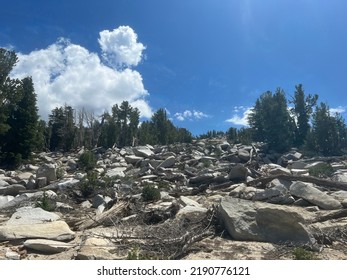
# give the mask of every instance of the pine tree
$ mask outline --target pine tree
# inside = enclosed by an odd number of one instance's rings
[[[257,100],[252,112],[249,117],[249,122],[253,132],[254,140],[267,142],[270,148],[278,152],[282,152],[290,148],[293,142],[293,134],[294,126],[293,119],[291,118],[287,108],[287,102],[284,91],[278,87],[274,95],[269,91],[261,95]]]
[[[310,125],[309,122],[313,111],[313,107],[317,105],[316,104],[318,99],[318,95],[311,95],[305,96],[305,94],[301,84],[295,86],[295,90],[294,97],[292,101],[294,105],[292,112],[294,115],[296,120],[295,141],[295,145],[299,147],[303,145],[308,133],[310,129]]]

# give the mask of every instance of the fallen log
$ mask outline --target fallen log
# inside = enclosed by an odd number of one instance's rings
[[[311,176],[293,175],[284,174],[281,174],[277,175],[273,175],[271,176],[258,178],[252,181],[247,182],[246,185],[261,188],[266,188],[266,184],[270,182],[275,179],[280,179],[288,181],[300,181],[308,183],[312,183],[323,187],[342,190],[346,190],[347,192],[347,183],[328,180],[329,179],[323,179]]]

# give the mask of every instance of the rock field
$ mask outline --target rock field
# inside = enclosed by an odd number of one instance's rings
[[[296,149],[284,154],[278,154],[267,150],[266,144],[257,143],[248,146],[228,143],[225,139],[195,140],[192,144],[178,144],[167,146],[143,146],[107,149],[96,148],[92,151],[98,159],[91,178],[79,165],[78,159],[85,149],[70,154],[56,153],[37,153],[31,162],[14,171],[0,170],[0,260],[41,259],[204,259],[292,259],[294,248],[302,247],[318,259],[347,259],[347,157],[306,158]],[[309,175],[310,170],[328,164],[334,169],[329,177]],[[152,201],[144,198],[144,188],[159,190],[161,195]]]

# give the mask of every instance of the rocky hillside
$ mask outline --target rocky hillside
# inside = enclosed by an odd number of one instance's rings
[[[254,259],[290,259],[294,258],[347,259],[347,158],[341,157],[319,158],[304,158],[302,154],[295,150],[283,155],[269,152],[265,144],[256,144],[249,146],[233,145],[222,139],[198,140],[191,144],[179,144],[167,146],[143,146],[104,150],[99,148],[92,151],[98,160],[92,171],[85,172],[78,160],[83,153],[83,149],[74,154],[46,153],[36,154],[33,162],[14,171],[0,170],[0,259]]]

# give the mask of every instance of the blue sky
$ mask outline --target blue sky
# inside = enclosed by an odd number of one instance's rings
[[[320,95],[320,101],[326,102],[346,118],[347,100],[347,2],[343,0],[174,0],[102,0],[96,1],[64,0],[1,1],[0,22],[0,46],[13,49],[17,52],[20,60],[13,72],[13,77],[33,76],[41,117],[46,118],[52,108],[66,104],[79,108],[84,107],[98,115],[113,104],[126,99],[139,108],[144,119],[160,108],[166,108],[175,125],[187,128],[195,135],[214,129],[226,131],[229,127],[245,124],[245,116],[260,94],[268,90],[274,91],[278,87],[283,87],[289,100],[296,84],[302,83],[306,92]]]

